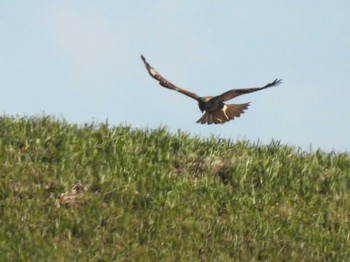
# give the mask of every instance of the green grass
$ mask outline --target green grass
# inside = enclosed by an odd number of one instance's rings
[[[197,138],[182,132],[171,134],[165,128],[140,130],[127,126],[110,127],[106,124],[73,125],[47,116],[22,118],[1,116],[0,124],[0,261],[241,261],[350,261],[350,157],[348,153],[305,152],[273,141],[268,145],[261,145],[243,141],[234,142],[213,137],[206,140]],[[80,182],[85,189],[75,195],[71,193],[72,187]]]

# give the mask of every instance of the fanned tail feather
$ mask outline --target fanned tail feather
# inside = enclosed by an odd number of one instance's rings
[[[201,118],[197,121],[197,123],[206,124],[222,124],[228,121],[232,120],[236,117],[240,117],[241,114],[248,108],[249,104],[250,103],[246,103],[242,104],[236,104],[226,105],[221,109],[217,111],[211,112],[205,112]]]
[[[246,104],[237,104],[225,105],[227,106],[225,112],[227,116],[228,116],[230,120],[232,120],[236,117],[240,117],[241,114],[244,113],[244,110],[248,109],[249,103],[244,103]]]

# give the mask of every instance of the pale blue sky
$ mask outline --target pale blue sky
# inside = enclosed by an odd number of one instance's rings
[[[350,1],[271,1],[133,1],[9,1],[1,0],[0,5],[0,107],[3,114],[26,116],[39,115],[43,113],[63,117],[70,123],[103,122],[108,118],[110,124],[127,123],[135,127],[152,128],[166,126],[173,132],[179,129],[195,135],[206,136],[212,135],[234,139],[241,138],[268,143],[273,139],[308,150],[310,146],[327,150],[350,151]],[[201,115],[196,101],[161,87],[146,73],[139,54],[144,54],[148,61],[163,75],[174,83],[202,95],[216,95],[233,88],[261,86],[277,78],[284,79],[281,86],[237,98],[232,103],[252,102],[250,107],[240,118],[222,125],[212,126],[196,124]]]

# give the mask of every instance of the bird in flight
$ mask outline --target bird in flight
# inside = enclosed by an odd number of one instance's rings
[[[173,84],[166,79],[162,76],[148,63],[143,55],[141,55],[141,59],[142,59],[147,70],[151,77],[157,80],[161,86],[173,90],[177,91],[194,99],[198,101],[199,108],[202,112],[206,111],[202,116],[197,122],[203,124],[222,124],[235,118],[240,116],[248,107],[251,103],[237,104],[228,104],[223,103],[234,98],[241,95],[265,89],[270,87],[279,85],[283,81],[280,79],[275,79],[273,82],[269,83],[262,87],[239,89],[233,89],[223,93],[217,96],[209,96],[201,97],[194,93],[179,87]]]

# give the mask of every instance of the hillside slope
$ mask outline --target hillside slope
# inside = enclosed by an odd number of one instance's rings
[[[246,141],[232,142],[215,138],[203,140],[181,132],[172,135],[164,128],[153,130],[140,130],[125,126],[109,127],[105,124],[89,124],[77,126],[49,117],[16,118],[3,116],[0,121],[0,251],[3,261],[39,261],[43,260],[58,261],[198,261],[267,260],[271,261],[350,260],[350,155],[345,153],[304,152],[273,142],[269,145],[256,145]]]

